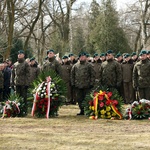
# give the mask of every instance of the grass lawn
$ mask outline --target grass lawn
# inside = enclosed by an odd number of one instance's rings
[[[62,106],[59,112],[59,116],[55,118],[46,119],[32,118],[30,114],[25,118],[8,118],[0,119],[0,150],[137,150],[135,149],[142,150],[150,150],[150,120],[102,120],[104,119],[92,120],[88,119],[88,117],[84,116],[76,116],[79,110],[77,105],[71,105],[67,106]]]

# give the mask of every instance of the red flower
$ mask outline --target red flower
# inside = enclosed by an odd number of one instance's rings
[[[98,95],[98,100],[103,100],[104,98],[104,96],[102,95]]]
[[[104,106],[104,103],[102,101],[99,106],[102,107]]]
[[[139,115],[142,113],[139,111],[136,113]]]
[[[94,98],[98,93],[99,92],[94,92]]]
[[[116,100],[114,100],[112,101],[114,105],[118,105],[118,101]]]
[[[112,92],[108,92],[107,95],[109,98],[112,96]]]
[[[110,100],[107,100],[106,103],[107,107],[108,106],[111,104]]]

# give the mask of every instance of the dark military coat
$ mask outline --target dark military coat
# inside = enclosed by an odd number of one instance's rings
[[[121,64],[122,74],[123,82],[132,82],[132,78],[133,70],[134,65],[132,60],[127,61],[129,62],[124,62]]]
[[[113,87],[117,87],[121,86],[122,79],[122,75],[121,68],[120,64],[114,60],[108,60],[104,62],[101,65],[101,84],[104,86]]]
[[[133,74],[133,87],[135,88],[139,87],[140,88],[145,88],[150,87],[150,61],[147,59],[143,61],[141,60],[134,65]]]
[[[35,65],[30,65],[30,82],[33,82],[38,76],[40,72],[40,68],[36,65],[38,64],[33,64]]]
[[[24,60],[26,59],[19,59],[13,66],[12,70],[11,79],[11,86],[16,86],[14,85],[19,86],[29,86],[30,84],[30,68],[29,64]]]
[[[52,69],[53,70],[58,74],[61,75],[62,74],[62,70],[61,65],[56,59],[54,56],[53,58],[49,58],[45,63],[42,68],[43,71]]]
[[[90,87],[94,86],[95,80],[95,72],[92,65],[88,62],[84,61],[86,62],[77,62],[77,63],[73,65],[71,72],[71,84],[76,87],[80,89],[86,88],[90,88]]]
[[[99,60],[100,61],[95,61],[91,64],[93,64],[93,66],[95,73],[95,78],[96,80],[100,80],[101,75],[100,77],[101,73],[100,75],[101,65],[101,61]]]
[[[72,65],[71,67],[70,62],[66,62],[68,63],[62,64],[62,78],[66,83],[70,83],[71,85],[70,75],[71,77],[71,71]]]

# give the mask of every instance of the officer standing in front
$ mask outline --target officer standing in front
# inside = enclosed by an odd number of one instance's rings
[[[92,65],[90,64],[92,63],[87,62],[87,57],[85,52],[81,52],[79,55],[79,61],[75,64],[73,66],[71,72],[71,82],[72,86],[74,86],[76,90],[75,90],[76,92],[77,100],[80,110],[80,112],[76,115],[84,115],[84,109],[83,104],[82,104],[84,100],[87,93],[90,92],[91,88],[94,86],[95,80],[95,72]]]

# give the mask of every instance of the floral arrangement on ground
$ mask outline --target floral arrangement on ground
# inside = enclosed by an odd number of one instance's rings
[[[64,98],[66,94],[66,87],[64,82],[59,75],[57,75],[53,70],[49,70],[51,71],[41,72],[41,73],[38,77],[33,83],[33,87],[30,90],[34,96],[34,98],[32,110],[32,116],[41,117],[45,117],[47,118],[57,116],[59,108],[64,104]]]
[[[85,114],[91,119],[95,119],[99,118],[106,119],[121,119],[123,118],[122,113],[123,98],[121,97],[116,89],[112,88],[108,89],[104,87],[99,87],[95,90],[94,90],[89,94],[87,94],[85,101],[83,103],[85,111]]]
[[[145,99],[141,99],[138,103],[138,101],[134,101],[131,105],[131,106],[127,108],[125,114],[125,118],[130,120],[133,119],[150,119],[150,101]]]
[[[2,118],[7,117],[22,117],[26,116],[25,105],[24,101],[23,103],[23,98],[18,96],[19,95],[13,94],[11,94],[7,101],[3,102],[0,103],[0,114]]]

